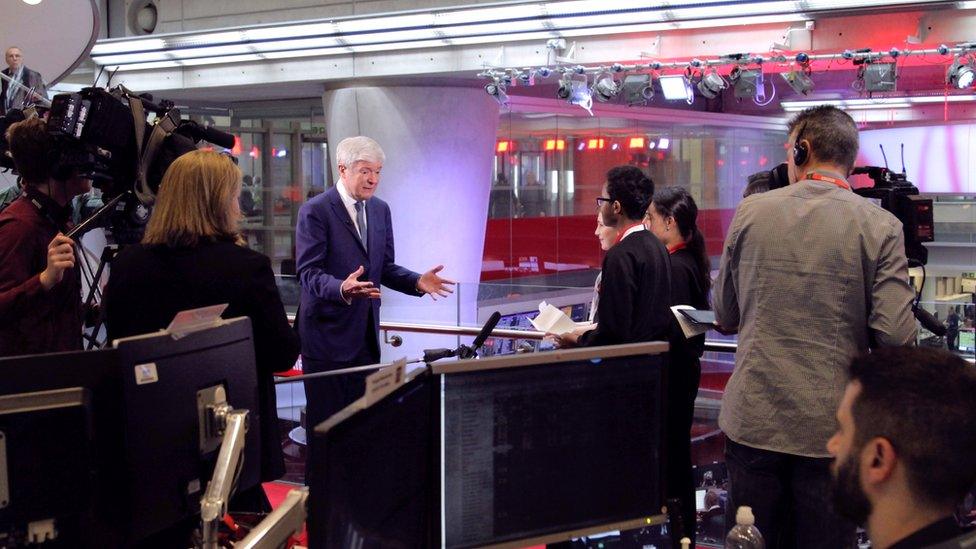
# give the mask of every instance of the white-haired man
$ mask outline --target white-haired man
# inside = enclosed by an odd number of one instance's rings
[[[301,207],[296,228],[297,274],[301,284],[301,302],[298,320],[302,344],[302,357],[305,374],[376,363],[380,362],[379,331],[380,285],[411,295],[448,296],[454,283],[437,275],[444,267],[439,265],[421,275],[396,264],[390,209],[386,202],[374,196],[386,156],[378,143],[366,136],[346,138],[338,144],[336,154],[340,180],[336,186],[313,198]],[[306,381],[306,425],[311,428],[363,395],[366,373],[321,378]]]
[[[39,73],[26,67],[23,63],[23,53],[19,47],[11,46],[5,52],[5,61],[9,67],[1,72],[18,83],[18,85],[14,85],[12,90],[9,82],[4,78],[0,84],[0,115],[4,114],[11,109],[21,109],[25,103],[37,103],[42,98],[47,99],[47,89],[42,77]]]

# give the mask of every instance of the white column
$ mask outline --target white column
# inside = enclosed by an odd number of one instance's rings
[[[322,96],[333,171],[335,175],[335,146],[344,138],[359,135],[369,136],[379,142],[387,154],[377,195],[390,204],[393,221],[397,263],[420,273],[438,264],[446,265],[443,275],[463,283],[460,299],[439,300],[435,303],[428,297],[417,299],[383,288],[383,320],[451,324],[476,322],[476,287],[480,277],[494,149],[499,119],[499,106],[479,88],[426,87],[352,87],[328,91]],[[395,349],[382,345],[385,360],[403,356],[413,357],[424,347],[454,347],[457,340],[442,337],[430,339],[416,334],[405,334],[405,346]]]

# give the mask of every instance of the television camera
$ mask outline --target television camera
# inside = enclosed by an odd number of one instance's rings
[[[928,251],[922,243],[934,241],[934,220],[932,199],[919,196],[919,189],[908,180],[904,164],[904,148],[902,144],[902,171],[898,173],[889,169],[883,147],[879,144],[885,163],[885,167],[870,166],[856,167],[852,170],[851,175],[866,174],[873,182],[874,186],[855,189],[855,193],[872,201],[895,216],[903,225],[905,252],[910,267],[922,267],[922,286],[925,281],[924,267],[928,258]],[[945,335],[946,328],[930,313],[919,307],[921,288],[919,288],[912,306],[914,315],[926,329],[938,336]]]
[[[55,141],[51,159],[52,173],[56,179],[66,179],[74,174],[92,179],[94,186],[101,190],[104,206],[71,230],[68,235],[74,238],[97,226],[103,226],[110,230],[116,242],[123,244],[138,242],[146,223],[162,177],[169,165],[179,156],[194,149],[201,139],[225,148],[233,148],[234,136],[182,118],[181,113],[170,100],[154,103],[151,95],[134,93],[121,85],[109,90],[93,87],[55,96],[47,112],[46,128]],[[10,110],[0,121],[0,131],[4,134],[11,124],[30,117],[42,115],[43,107],[31,107],[24,110]],[[15,170],[12,160],[7,154],[0,154],[0,167]],[[0,152],[6,152],[8,145],[5,139],[0,139]]]

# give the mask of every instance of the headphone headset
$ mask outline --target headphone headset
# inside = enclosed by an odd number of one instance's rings
[[[809,159],[809,150],[808,145],[801,142],[801,138],[806,124],[805,122],[799,127],[793,149],[793,158],[795,166],[803,166]]]

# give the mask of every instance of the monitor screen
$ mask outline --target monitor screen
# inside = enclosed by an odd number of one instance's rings
[[[958,336],[958,350],[962,352],[973,353],[976,349],[976,333],[972,330],[960,330]]]
[[[442,376],[442,546],[468,547],[555,535],[576,530],[659,515],[662,504],[662,438],[663,368],[666,358],[661,355],[640,355],[623,357],[548,363],[526,366],[452,373]],[[536,361],[557,353],[536,354]]]
[[[257,377],[250,319],[242,318],[227,321],[221,326],[191,333],[177,339],[164,332],[115,341],[120,360],[125,410],[124,414],[126,481],[133,520],[130,535],[135,542],[199,513],[199,502],[211,477],[220,445],[220,436],[202,436],[201,414],[206,403],[216,397],[214,388],[223,386],[227,403],[236,409],[249,409],[242,468],[238,477],[237,492],[258,485],[261,460],[260,442],[261,438]]]
[[[88,547],[115,546],[120,544],[123,503],[116,492],[121,483],[118,473],[121,468],[122,440],[119,418],[122,414],[116,352],[112,350],[35,355],[0,359],[0,460],[0,546],[7,535],[21,540],[31,523],[53,519],[58,541],[66,547]]]
[[[706,511],[705,502],[705,498],[707,491],[706,489],[698,489],[695,494],[696,504],[696,509],[699,511]]]
[[[348,416],[340,422],[328,421],[317,426],[313,432],[309,462],[310,509],[308,521],[309,547],[313,549],[354,547],[363,549],[393,547],[425,549],[432,546],[436,477],[433,472],[439,456],[433,434],[436,427],[432,375],[422,374],[367,408],[356,409],[356,403],[340,413]]]

